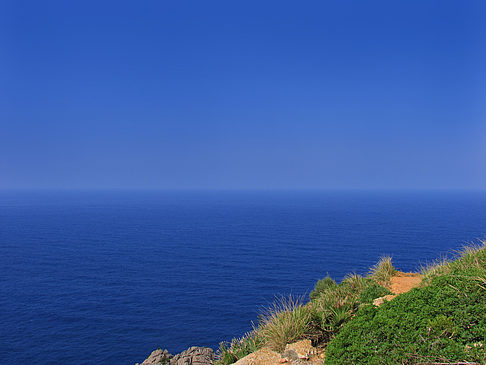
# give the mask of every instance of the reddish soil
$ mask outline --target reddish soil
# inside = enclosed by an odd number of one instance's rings
[[[419,286],[422,280],[421,275],[417,273],[407,273],[399,272],[391,278],[390,291],[395,294],[401,294],[407,292],[413,288]]]

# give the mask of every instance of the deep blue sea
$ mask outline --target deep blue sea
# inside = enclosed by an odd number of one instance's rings
[[[218,343],[248,331],[262,309],[273,301],[276,295],[308,295],[316,281],[328,273],[338,281],[348,272],[364,273],[384,254],[392,254],[395,266],[404,271],[416,270],[423,264],[486,235],[486,193],[458,192],[0,192],[0,364],[133,364],[141,361],[159,345],[175,354],[193,344],[217,347]]]

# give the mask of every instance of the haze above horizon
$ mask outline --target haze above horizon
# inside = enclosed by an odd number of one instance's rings
[[[361,2],[333,1],[327,2],[249,1],[125,2],[5,1],[0,6],[0,83],[0,189],[405,189],[486,189],[485,55],[486,5],[483,1]]]

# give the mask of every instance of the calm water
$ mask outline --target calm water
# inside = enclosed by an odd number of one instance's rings
[[[6,364],[135,364],[160,345],[175,354],[191,345],[217,346],[219,342],[249,330],[258,313],[279,294],[303,295],[311,290],[316,280],[328,274],[339,280],[350,271],[364,273],[383,254],[392,254],[397,267],[403,270],[416,270],[420,264],[486,235],[486,193],[361,193],[354,192],[312,193],[256,193],[82,192],[74,193],[58,192],[28,193],[2,192],[0,199],[0,362]]]

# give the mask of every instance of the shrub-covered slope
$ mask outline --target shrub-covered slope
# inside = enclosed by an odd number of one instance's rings
[[[290,298],[281,300],[262,317],[258,326],[242,338],[220,345],[218,364],[229,365],[264,346],[281,353],[287,344],[302,339],[311,339],[314,345],[325,349],[325,364],[452,364],[459,363],[486,364],[486,249],[484,245],[465,249],[455,261],[444,261],[423,270],[421,286],[403,294],[377,307],[372,304],[374,299],[390,294],[390,288],[397,294],[404,292],[393,287],[396,280],[409,276],[397,273],[388,257],[382,259],[372,268],[369,276],[349,275],[339,285],[328,276],[317,283],[307,303]]]
[[[379,307],[367,305],[360,308],[353,319],[343,327],[339,334],[331,340],[326,349],[325,365],[342,364],[423,364],[469,362],[484,364],[486,360],[486,250],[484,246],[465,249],[460,258],[452,262],[443,262],[424,271],[424,281],[422,287],[414,289]]]
[[[389,257],[384,257],[372,268],[369,276],[363,277],[355,274],[347,276],[339,285],[329,277],[319,280],[310,296],[311,301],[306,304],[293,298],[281,299],[262,316],[259,325],[250,333],[239,339],[234,339],[229,343],[222,343],[218,352],[219,358],[218,364],[228,365],[265,346],[275,351],[282,352],[286,345],[301,339],[311,339],[315,345],[325,344],[338,333],[345,324],[350,320],[361,305],[372,303],[374,299],[391,293],[385,286],[395,272]]]

